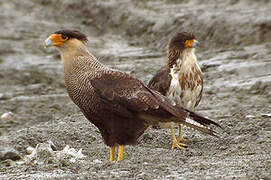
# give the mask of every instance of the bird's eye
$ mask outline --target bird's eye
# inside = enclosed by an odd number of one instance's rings
[[[63,34],[61,35],[62,39],[67,39],[67,36]]]

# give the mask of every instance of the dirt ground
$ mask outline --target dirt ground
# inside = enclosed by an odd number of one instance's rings
[[[0,115],[11,112],[0,119],[0,179],[200,179],[271,179],[271,1],[267,0],[235,0],[221,1],[209,0],[205,1],[197,0],[159,0],[155,1],[109,0],[95,1],[79,0],[64,1],[56,0],[30,0],[26,1],[12,0],[0,1]],[[196,53],[204,74],[204,89],[202,101],[196,111],[219,122],[224,128],[219,139],[204,135],[189,129],[185,129],[185,137],[193,140],[185,150],[171,150],[170,130],[164,129],[156,129],[152,128],[141,137],[138,145],[125,147],[124,161],[117,163],[109,163],[109,148],[105,146],[97,128],[88,122],[68,97],[65,87],[61,62],[56,48],[44,49],[42,43],[49,34],[63,28],[70,29],[78,29],[87,34],[89,39],[88,48],[106,65],[132,74],[146,83],[165,62],[168,39],[179,30],[194,32],[201,44]],[[63,152],[66,145],[76,150],[72,155]],[[81,148],[84,156],[79,157]]]

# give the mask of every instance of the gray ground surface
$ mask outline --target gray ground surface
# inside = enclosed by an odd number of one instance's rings
[[[71,1],[35,0],[22,1],[18,0],[0,1],[0,114],[8,112],[14,113],[13,119],[0,119],[0,179],[57,179],[61,178],[96,179],[120,178],[131,179],[176,179],[180,178],[195,179],[271,179],[271,116],[271,74],[271,2],[267,0],[221,1],[210,0],[156,1],[134,1],[130,0],[116,1],[99,1],[75,0]],[[56,49],[43,49],[42,42],[49,34],[63,28],[74,28],[86,33],[89,38],[88,48],[106,65],[132,74],[146,83],[165,62],[167,41],[174,32],[181,30],[195,32],[202,46],[197,50],[198,59],[203,70],[205,87],[202,100],[197,111],[219,122],[226,131],[221,133],[221,140],[187,129],[185,136],[193,141],[186,150],[170,150],[170,131],[165,129],[151,129],[142,136],[138,145],[126,147],[123,161],[119,163],[109,163],[109,148],[104,145],[97,129],[83,117],[79,110],[71,101],[66,93],[61,63]],[[40,143],[47,143],[48,139],[53,142],[57,151],[61,151],[67,145],[77,150],[81,149],[86,157],[73,163],[68,160],[39,162],[42,156],[37,156],[35,161],[25,161],[28,146],[35,147]]]

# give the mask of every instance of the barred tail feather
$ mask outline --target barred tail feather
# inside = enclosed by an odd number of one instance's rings
[[[185,110],[189,112],[189,117],[199,123],[204,126],[213,125],[214,125],[222,129],[223,129],[219,124],[207,118],[203,117],[203,116],[196,113],[192,111],[187,110]]]

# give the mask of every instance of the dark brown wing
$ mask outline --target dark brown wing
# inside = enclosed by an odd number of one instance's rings
[[[166,67],[161,68],[151,80],[149,81],[148,86],[148,87],[159,92],[165,96],[168,91],[172,78],[170,74],[170,70],[168,66],[164,66]]]
[[[99,77],[95,79],[91,80],[91,84],[98,95],[109,104],[116,104],[129,111],[135,113],[139,117],[147,119],[145,120],[150,120],[150,124],[160,122],[174,122],[181,123],[198,130],[211,135],[215,136],[216,133],[213,131],[204,127],[194,128],[192,124],[185,122],[189,112],[180,106],[173,101],[157,92],[152,90],[145,86],[142,82],[135,78],[129,75],[122,72],[117,71],[113,71],[107,74],[103,74]],[[201,123],[201,118],[206,119],[194,113],[197,122]],[[121,111],[115,111],[115,113],[121,113]]]
[[[202,86],[200,94],[196,103],[195,106],[196,108],[198,106],[201,100],[202,96],[203,88],[203,83]]]
[[[196,101],[195,107],[198,106],[199,102],[201,101],[203,89],[203,81],[202,72],[199,70],[194,72],[197,73],[198,77],[197,79],[197,83],[201,85],[201,89],[199,97],[197,99],[197,103]]]
[[[170,74],[170,68],[172,68],[175,63],[176,65],[176,62],[180,56],[181,52],[179,49],[171,48],[169,48],[168,51],[168,56],[167,65],[166,65],[159,70],[156,74],[149,82],[148,87],[159,92],[164,95],[167,93],[171,83],[172,78]]]
[[[142,82],[135,78],[129,75],[122,72],[117,71],[113,71],[110,73],[104,74],[97,78],[92,80],[91,83],[96,93],[102,98],[112,102],[117,103],[122,106],[134,112],[140,112],[154,116],[164,117],[170,118],[172,115],[178,118],[177,122],[184,121],[188,114],[186,110],[182,108],[176,106],[175,102],[157,92],[152,90],[145,86]],[[172,121],[168,119],[164,119],[165,122]]]

